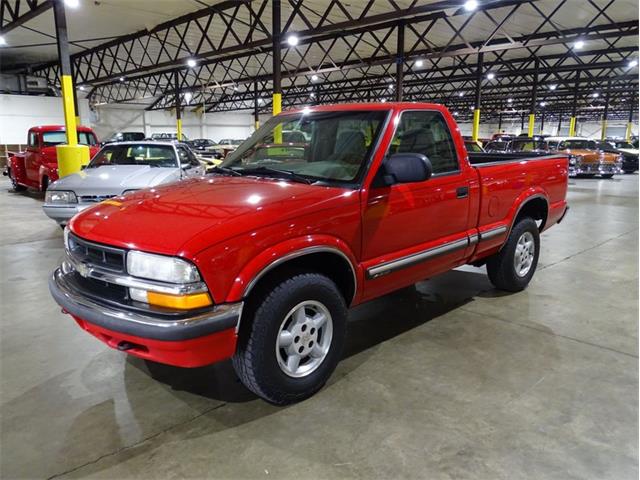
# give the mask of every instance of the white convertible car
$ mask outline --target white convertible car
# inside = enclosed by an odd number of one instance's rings
[[[84,209],[109,198],[142,189],[181,180],[185,178],[204,175],[206,168],[205,164],[195,156],[189,148],[178,143],[147,141],[108,144],[99,151],[82,171],[62,178],[50,185],[46,192],[43,209],[46,215],[63,226],[77,213]]]

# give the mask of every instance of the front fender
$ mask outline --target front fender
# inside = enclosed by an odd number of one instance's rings
[[[235,278],[231,288],[226,298],[225,302],[236,302],[246,297],[261,277],[273,268],[284,264],[288,261],[306,255],[319,252],[333,252],[344,257],[351,264],[356,284],[354,299],[355,304],[361,293],[361,288],[364,278],[364,274],[358,263],[356,258],[346,242],[338,238],[327,235],[308,235],[308,236],[293,238],[277,244],[263,251],[246,264]]]

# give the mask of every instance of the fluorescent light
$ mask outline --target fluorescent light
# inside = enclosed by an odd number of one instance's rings
[[[186,63],[189,68],[195,68],[197,65],[197,63],[195,59],[190,59],[192,58],[188,59]]]
[[[580,49],[584,47],[584,41],[580,40],[577,40],[573,45],[574,48],[576,49]]]
[[[557,86],[556,84],[551,84],[550,86],[549,84],[549,89],[553,91],[554,90],[558,87]]]
[[[299,40],[297,36],[293,35],[289,35],[287,38],[287,41],[288,45],[292,46],[296,46],[298,44]]]
[[[458,116],[458,112],[456,111],[454,111],[453,114],[453,116]]]
[[[472,111],[476,110],[475,109],[475,107],[471,106],[470,109]]]
[[[315,97],[315,93],[311,92],[310,95],[311,98],[314,98]]]
[[[0,46],[8,45],[7,44],[6,39],[2,36],[0,34]]]
[[[475,0],[467,0],[464,4],[464,6],[465,10],[470,11],[471,11],[475,10],[478,6],[478,2]]]
[[[424,63],[423,60],[418,60],[415,62],[415,66],[419,68],[423,66]]]
[[[487,79],[492,80],[495,78],[495,74],[493,73],[488,73],[487,75]]]
[[[599,97],[599,93],[597,92],[595,92],[591,95],[595,98],[598,98]]]
[[[125,78],[124,77],[120,77],[119,80],[120,82],[124,82],[125,80]]]
[[[80,86],[77,88],[81,91],[84,91],[85,89],[85,87],[84,86]]]
[[[542,101],[544,102],[540,102],[540,106],[544,107],[545,105],[546,107],[546,102]]]
[[[513,101],[513,99],[512,98],[508,98],[507,101],[508,103],[512,103]]]
[[[628,67],[631,68],[632,68],[638,65],[638,61],[636,60],[631,60],[630,62],[629,60]],[[1,40],[0,43],[1,44],[2,44]]]
[[[75,8],[79,7],[79,0],[65,0],[64,2],[66,6],[70,7],[71,8]]]
[[[386,103],[387,101],[384,97],[382,100],[381,98],[381,103]]]
[[[393,84],[389,84],[388,87],[389,90],[393,90],[394,86]]]
[[[464,92],[460,91],[462,92],[459,92],[458,96],[461,97],[465,96],[464,95]]]
[[[314,74],[314,75],[311,76],[311,80],[314,81],[314,82],[319,80],[319,77],[318,76]]]

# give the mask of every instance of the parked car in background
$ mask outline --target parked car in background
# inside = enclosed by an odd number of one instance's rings
[[[540,137],[523,137],[520,136],[511,138],[491,141],[485,145],[485,151],[490,152],[546,152],[550,151],[548,143]]]
[[[192,152],[185,145],[171,142],[122,142],[105,145],[81,172],[67,176],[51,184],[45,195],[44,213],[61,225],[65,225],[75,214],[98,203],[116,196],[128,194],[144,188],[153,187],[190,177],[201,176],[205,173],[205,168]]]
[[[638,170],[639,150],[632,145],[631,143],[624,140],[616,139],[607,139],[604,141],[596,141],[597,149],[607,152],[621,155],[622,159],[622,170],[627,174],[631,174]]]
[[[122,142],[125,141],[141,141],[145,139],[145,135],[144,132],[116,132],[106,140],[101,143],[101,147],[102,146],[108,143]]]
[[[28,138],[26,151],[17,153],[9,153],[7,164],[4,174],[10,177],[14,191],[20,191],[30,188],[45,192],[49,185],[58,179],[58,167],[56,146],[67,143],[65,125],[47,125],[30,128],[28,132]],[[94,155],[99,150],[97,137],[90,127],[77,126],[78,144],[89,146],[90,155]]]
[[[586,138],[578,137],[549,137],[545,139],[548,142],[550,150],[564,152],[571,156],[570,167],[570,175],[577,176],[592,177],[598,175],[602,178],[611,178],[616,174],[622,173],[622,158],[620,154],[609,153],[599,150],[595,141]]]
[[[311,396],[323,386],[341,359],[347,327],[347,309],[465,264],[485,265],[495,287],[511,292],[523,290],[534,276],[540,252],[540,234],[562,220],[567,210],[566,200],[568,163],[566,154],[530,158],[525,154],[494,154],[467,152],[452,114],[440,104],[391,103],[330,105],[283,113],[269,120],[206,179],[193,179],[112,199],[74,216],[65,232],[65,259],[49,280],[52,297],[85,330],[113,348],[152,361],[191,368],[232,358],[238,377],[252,392],[274,404],[289,404]],[[305,144],[285,144],[280,132],[306,129],[312,134]],[[262,152],[278,149],[278,159]]]
[[[191,149],[197,152],[204,152],[210,147],[216,146],[216,144],[213,140],[207,139],[194,139],[187,142]]]
[[[177,133],[153,133],[149,139],[153,141],[178,141]],[[181,142],[188,142],[189,140],[186,135],[182,134]]]
[[[234,139],[221,139],[217,144],[217,145],[228,146],[236,146],[236,147],[241,144],[244,140]]]

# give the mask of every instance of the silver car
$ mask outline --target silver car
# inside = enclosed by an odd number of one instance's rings
[[[189,148],[184,145],[168,142],[142,141],[138,142],[124,142],[105,145],[82,171],[62,178],[50,185],[46,192],[43,209],[46,215],[63,226],[77,213],[101,201],[138,190],[177,181],[189,177],[200,176],[205,173],[205,167],[197,158]]]

